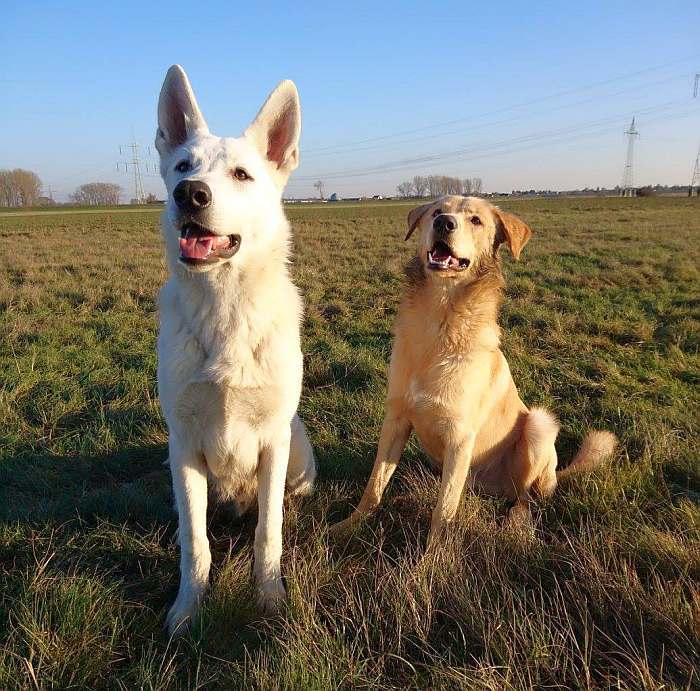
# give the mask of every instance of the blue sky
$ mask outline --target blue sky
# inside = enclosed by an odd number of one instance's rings
[[[295,79],[303,107],[302,164],[289,183],[288,196],[312,195],[314,179],[324,179],[326,191],[349,195],[392,193],[398,183],[419,173],[482,177],[487,190],[619,185],[625,159],[625,129],[634,113],[638,120],[635,183],[688,183],[700,139],[700,98],[692,99],[693,75],[700,70],[700,6],[697,2],[571,3],[361,3],[321,4],[202,2],[12,2],[4,10],[0,26],[3,145],[0,149],[0,167],[32,168],[61,200],[83,182],[98,180],[119,182],[130,195],[132,178],[116,169],[120,146],[133,136],[147,148],[154,138],[157,94],[168,66],[178,61],[187,70],[211,130],[222,135],[239,135],[279,79]],[[163,193],[158,177],[145,177],[146,190]]]

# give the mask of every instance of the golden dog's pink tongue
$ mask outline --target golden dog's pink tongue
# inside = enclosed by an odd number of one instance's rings
[[[197,259],[204,259],[210,254],[214,243],[212,237],[187,237],[179,239],[180,256],[184,258]]]

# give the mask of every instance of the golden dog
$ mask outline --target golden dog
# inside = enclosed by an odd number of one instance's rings
[[[505,496],[514,502],[508,517],[521,522],[530,519],[529,502],[533,492],[545,497],[553,492],[561,475],[597,466],[614,452],[617,438],[610,432],[591,431],[571,464],[558,474],[555,441],[560,427],[552,414],[542,408],[529,410],[520,399],[507,362],[500,349],[500,331],[497,321],[504,283],[497,251],[506,242],[516,260],[533,232],[523,221],[476,197],[447,196],[413,209],[409,214],[407,239],[418,230],[419,245],[417,254],[407,267],[407,284],[396,322],[385,414],[374,467],[360,503],[351,516],[336,527],[341,530],[363,518],[378,505],[412,430],[416,434],[423,448],[442,473],[439,495],[433,514],[428,544],[456,514],[465,482],[492,495]]]

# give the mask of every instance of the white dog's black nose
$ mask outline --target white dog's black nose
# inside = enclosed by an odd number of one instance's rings
[[[183,180],[178,183],[173,192],[173,198],[178,207],[183,211],[194,213],[199,211],[207,207],[211,204],[212,198],[211,190],[207,184],[198,180]]]
[[[435,218],[433,225],[434,231],[441,233],[452,233],[457,227],[457,220],[454,216],[447,214],[441,214]]]

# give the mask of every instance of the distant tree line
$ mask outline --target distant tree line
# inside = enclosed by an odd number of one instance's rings
[[[92,206],[111,205],[118,205],[122,193],[122,189],[118,184],[100,182],[82,184],[70,197],[71,202],[78,205]]]
[[[421,198],[426,196],[435,197],[451,194],[462,195],[480,195],[483,187],[482,179],[478,177],[466,178],[460,178],[441,175],[432,175],[430,176],[414,176],[412,180],[400,183],[397,187],[399,195],[406,198],[413,197]]]
[[[509,192],[494,192],[492,196],[542,197],[573,196],[597,196],[601,197],[618,196],[622,193],[622,189],[618,184],[614,187],[588,187],[576,189],[562,190],[540,189],[518,190],[512,190]],[[635,188],[635,196],[671,195],[688,194],[688,185],[667,185],[655,184]]]
[[[42,184],[40,178],[32,171],[17,168],[12,170],[0,170],[0,206],[7,207],[23,207],[36,205],[41,195]]]
[[[0,169],[0,207],[27,207],[53,203],[53,200],[41,196],[42,183],[38,175],[31,171],[17,168],[12,170],[6,169]],[[101,182],[94,182],[81,185],[70,197],[70,203],[89,206],[110,205],[118,205],[122,194],[122,188],[116,184]]]

